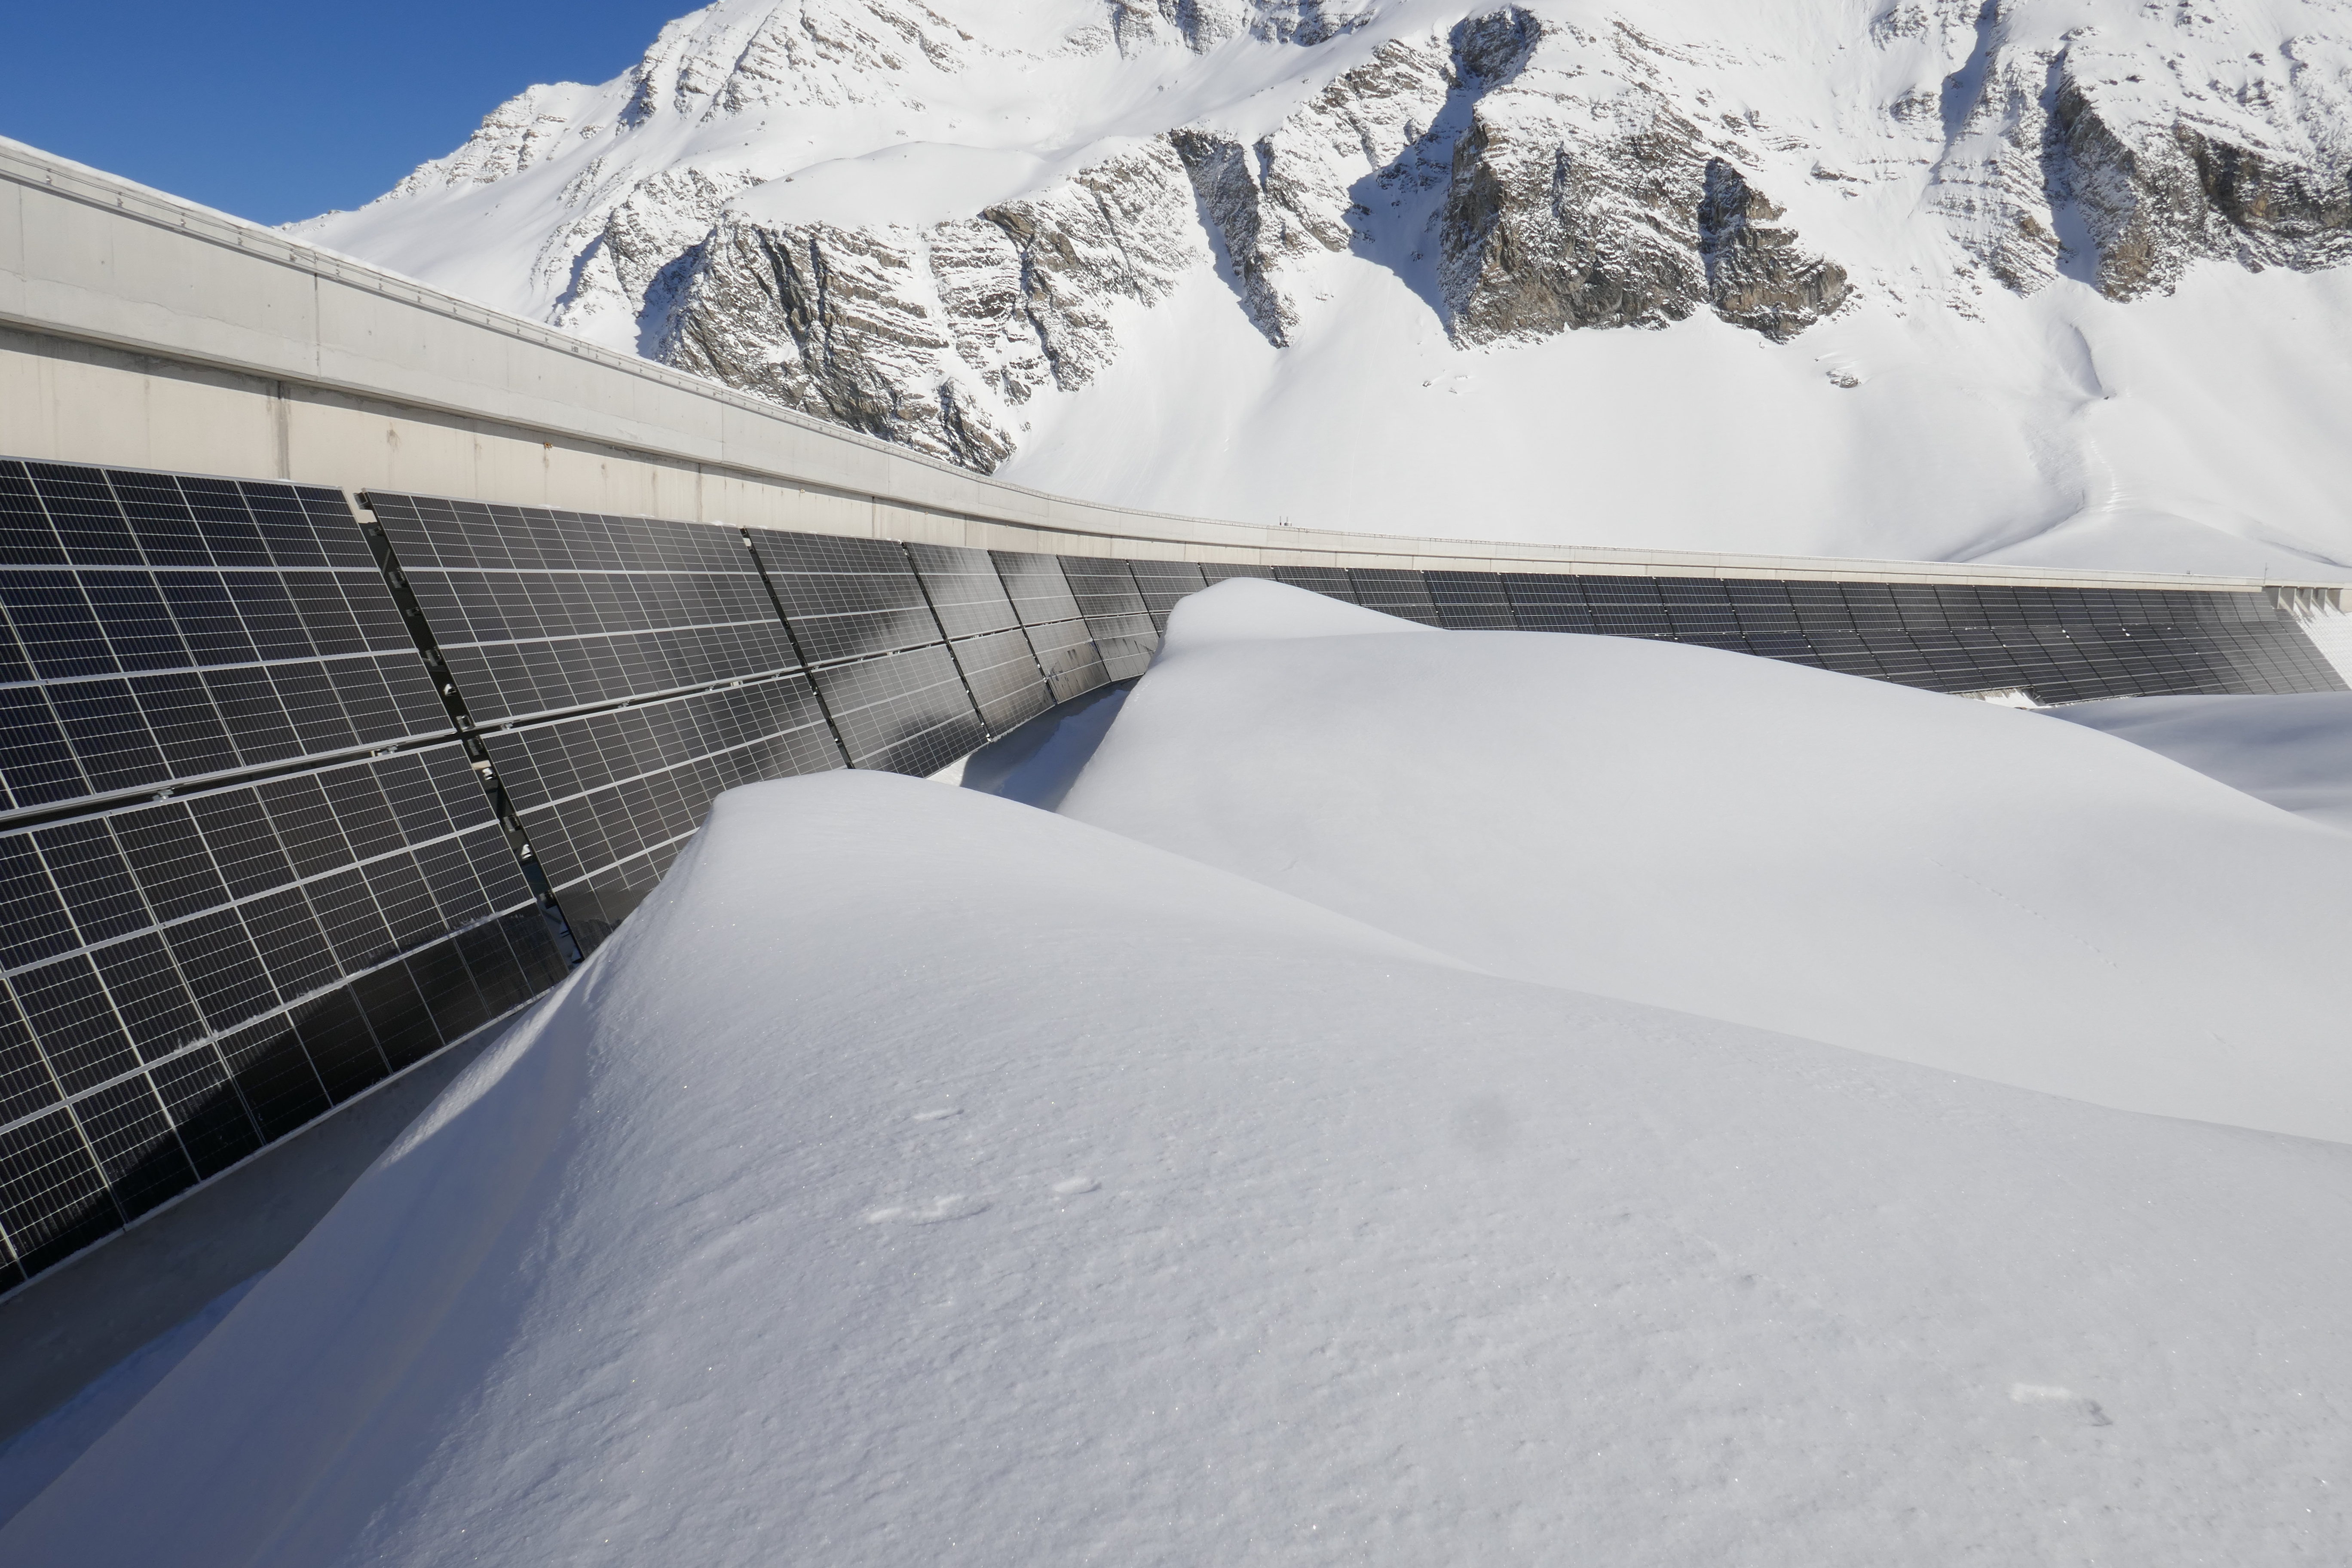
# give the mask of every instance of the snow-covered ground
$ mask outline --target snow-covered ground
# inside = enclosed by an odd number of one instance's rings
[[[2284,696],[2137,698],[2071,705],[2048,711],[2055,717],[2124,739],[2309,820],[2352,831],[2352,693],[2311,693]]]
[[[2342,1047],[2351,1007],[2352,841],[2139,748],[2042,715],[1691,646],[1511,631],[1262,640],[1252,616],[1288,632],[1294,589],[1243,581],[1180,605],[1165,649],[1061,805],[1066,815],[1244,875],[1499,973],[1759,1026],[2113,1105],[2332,1138],[2352,1138],[2352,1070]],[[1406,623],[1327,601],[1314,614],[1385,632]]]
[[[663,886],[580,974],[478,1063],[175,1370],[0,1535],[9,1565],[322,1563],[2325,1562],[2352,1535],[2348,1070],[2296,1033],[2315,999],[2339,995],[2345,840],[2136,747],[2032,714],[1671,646],[1396,629],[1366,614],[1255,582],[1189,600],[1059,815],[958,788],[834,773],[730,792]],[[1856,1048],[1594,993],[1654,948],[1681,1005],[1851,992],[1816,1012]],[[1948,1016],[2011,1016],[1959,1071]]]

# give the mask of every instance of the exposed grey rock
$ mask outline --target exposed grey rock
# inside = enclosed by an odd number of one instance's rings
[[[977,389],[959,374],[953,342],[942,319],[921,236],[908,228],[848,229],[821,223],[768,228],[727,217],[703,244],[658,353],[665,362],[825,419],[989,472],[1011,452],[1013,443],[987,414]]]
[[[1660,325],[1686,317],[1706,296],[1696,228],[1706,139],[1661,93],[1639,79],[1612,82],[1614,91],[1571,94],[1532,62],[1541,26],[1523,12],[1461,23],[1454,36],[1457,77],[1475,97],[1468,127],[1453,150],[1444,216],[1440,275],[1451,331],[1465,345],[1538,338],[1573,328]]]
[[[1284,345],[1297,319],[1296,309],[1273,283],[1265,252],[1264,191],[1257,170],[1268,149],[1265,141],[1247,148],[1225,137],[1205,130],[1183,129],[1171,132],[1168,139],[1183,162],[1204,217],[1218,237],[1235,291],[1254,324],[1276,346]]]
[[[1150,44],[1177,40],[1196,52],[1206,52],[1244,33],[1269,41],[1310,47],[1360,28],[1371,19],[1371,5],[1343,0],[1108,0],[1112,35],[1122,50],[1131,53]]]
[[[1843,304],[1850,289],[1843,268],[1802,252],[1792,231],[1773,226],[1784,211],[1752,188],[1734,166],[1717,158],[1707,163],[1698,220],[1701,249],[1711,302],[1722,320],[1755,330],[1778,342],[1785,342]]]
[[[2177,93],[2146,90],[2158,64],[2109,50],[2091,29],[2067,35],[2056,47],[2011,47],[2007,10],[1989,3],[1978,16],[1978,53],[1946,82],[1947,102],[1967,105],[1937,172],[1937,203],[1966,247],[2008,287],[2029,294],[2068,271],[2118,300],[2172,290],[2189,266],[2206,258],[2310,270],[2352,259],[2352,148],[2343,139],[2341,84],[2288,66],[2275,90],[2261,78],[2228,100],[2193,91],[2187,109]]]
[[[655,354],[667,363],[985,472],[1013,450],[1012,409],[1045,386],[1081,386],[1114,356],[1111,301],[1156,302],[1206,258],[1184,172],[1171,148],[1154,142],[1085,171],[1037,196],[992,207],[977,217],[932,226],[852,229],[826,224],[763,226],[728,213],[684,259],[686,271]]]
[[[1393,171],[1400,159],[1429,132],[1454,85],[1444,49],[1391,40],[1286,117],[1277,130],[1245,147],[1223,133],[1201,128],[1181,128],[1167,138],[1184,161],[1204,218],[1226,257],[1237,295],[1254,324],[1279,347],[1298,321],[1297,304],[1284,278],[1286,268],[1306,258],[1348,249],[1359,236],[1349,216],[1360,206],[1354,190],[1363,180]]]

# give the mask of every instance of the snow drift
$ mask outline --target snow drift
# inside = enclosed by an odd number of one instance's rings
[[[2136,698],[2068,705],[2049,715],[2131,742],[2307,819],[2352,831],[2352,693],[2311,693],[2282,696]]]
[[[2116,1112],[1807,1042],[1492,976],[1269,889],[1048,814],[916,781],[840,773],[732,791],[656,894],[527,1029],[473,1069],[184,1363],[0,1537],[11,1565],[831,1562],[1463,1563],[1576,1556],[1639,1564],[2281,1559],[2342,1539],[2351,1348],[2335,1325],[2351,1280],[2352,1152],[2339,1146]],[[1464,639],[1344,638],[1356,654]]]
[[[2351,841],[2141,749],[2041,715],[1683,644],[1509,631],[1296,638],[1300,590],[1236,580],[1178,605],[1160,655],[1059,807],[1080,820],[1229,869],[1501,973],[1708,1015],[2124,1108],[2352,1140],[2352,1061],[2342,1047],[2352,1004]],[[1399,624],[1359,610],[1367,628]]]

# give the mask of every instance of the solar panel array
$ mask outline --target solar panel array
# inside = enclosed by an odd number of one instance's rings
[[[1055,703],[1066,701],[1108,683],[1111,679],[1059,561],[1055,557],[995,550],[990,553]]]
[[[1158,632],[1129,563],[1123,561],[1065,556],[1059,563],[1110,681],[1132,679],[1143,674],[1158,647]]]
[[[2342,689],[2343,682],[2296,625],[2256,594],[1753,581],[1123,561],[824,536],[377,493],[358,518],[341,492],[314,487],[0,461],[0,1289],[19,1281],[527,1000],[606,938],[667,871],[727,787],[848,765],[929,774],[1058,703],[1143,671],[1182,597],[1235,576],[1278,580],[1434,626],[1573,632],[1685,641],[1955,692],[2021,687],[2044,702],[2146,693]]]
[[[347,501],[333,489],[0,461],[0,702],[5,702],[0,873],[0,1285],[21,1280],[520,1002],[562,973],[549,931]]]

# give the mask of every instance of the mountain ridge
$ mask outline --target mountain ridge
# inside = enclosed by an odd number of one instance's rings
[[[605,85],[533,87],[371,206],[290,226],[309,238],[835,422],[1038,487],[1171,510],[1448,534],[2183,569],[2336,568],[2352,560],[2351,462],[2326,449],[2352,384],[2308,347],[2352,340],[2352,11],[2334,0],[2179,6],[2105,0],[1611,5],[1034,0],[990,9],[964,0],[725,0],[669,25],[636,67]],[[1655,353],[1602,345],[1630,327]]]

